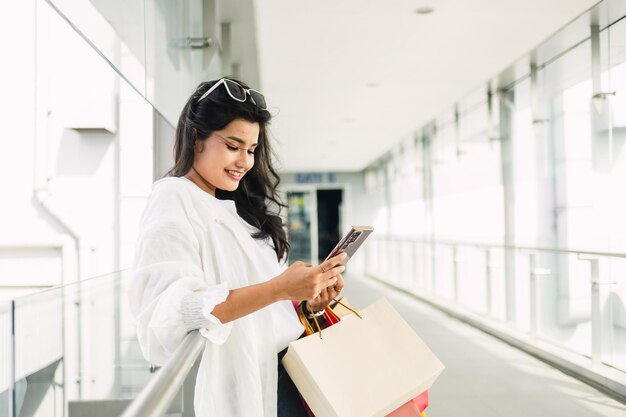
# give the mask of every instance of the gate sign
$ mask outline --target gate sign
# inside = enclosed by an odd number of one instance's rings
[[[328,182],[329,183],[335,183],[335,173],[330,172],[325,175],[322,173],[297,173],[295,177],[296,183],[301,184],[311,184]]]

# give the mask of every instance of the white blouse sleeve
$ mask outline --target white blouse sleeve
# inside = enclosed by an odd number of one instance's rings
[[[189,294],[182,299],[182,319],[187,331],[199,330],[202,336],[214,343],[219,344],[223,344],[229,336],[232,325],[232,323],[222,324],[219,319],[211,314],[216,305],[221,303],[227,298],[229,291],[224,283],[205,291],[196,291]]]
[[[131,282],[129,293],[130,307],[136,318],[137,332],[140,345],[146,359],[158,365],[162,365],[190,330],[201,329],[201,333],[211,342],[220,344],[225,342],[232,327],[232,323],[223,324],[211,313],[214,307],[226,299],[229,292],[225,284],[219,285],[208,283],[203,271],[198,239],[180,200],[180,196],[167,196],[163,202],[152,198],[144,214],[136,246],[134,275]]]

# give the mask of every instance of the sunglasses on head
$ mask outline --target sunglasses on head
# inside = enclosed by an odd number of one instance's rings
[[[225,88],[229,96],[233,99],[240,102],[246,102],[246,96],[249,95],[253,103],[259,108],[263,110],[267,109],[265,98],[261,93],[255,90],[245,88],[238,83],[229,79],[223,78],[218,81],[198,99],[198,103],[205,98],[222,84]]]

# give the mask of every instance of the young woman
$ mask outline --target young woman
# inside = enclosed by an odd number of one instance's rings
[[[306,416],[295,387],[279,364],[289,342],[301,336],[303,329],[291,300],[305,300],[304,311],[312,313],[322,310],[343,288],[343,254],[315,266],[297,261],[286,269],[282,264],[287,258],[289,247],[281,219],[276,211],[281,208],[276,192],[279,179],[272,165],[271,150],[266,130],[270,117],[263,95],[234,79],[224,78],[200,84],[183,108],[176,131],[175,164],[166,177],[156,182],[141,221],[140,232],[136,247],[136,273],[131,286],[130,297],[131,307],[137,319],[138,338],[144,354],[150,362],[162,365],[188,332],[198,329],[207,340],[203,353],[195,390],[195,410],[198,417]]]

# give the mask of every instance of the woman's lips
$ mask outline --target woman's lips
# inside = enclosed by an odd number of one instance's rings
[[[242,178],[243,174],[243,173],[236,171],[229,170],[225,170],[225,171],[230,178],[236,181],[238,181]]]

